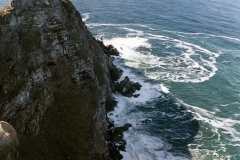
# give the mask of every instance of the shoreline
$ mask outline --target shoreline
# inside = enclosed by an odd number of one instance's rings
[[[115,160],[119,160],[123,159],[123,155],[119,152],[124,151],[126,151],[126,142],[123,138],[123,133],[127,131],[131,126],[132,128],[132,124],[128,123],[127,123],[120,127],[116,127],[114,124],[114,121],[110,121],[109,117],[107,115],[108,129],[108,136],[107,134],[108,147],[109,153],[111,158]],[[119,80],[121,77],[124,71],[116,66],[117,65],[113,64],[113,70],[110,70],[110,82],[112,93],[119,93],[123,96],[128,97],[132,97],[136,98],[141,94],[135,94],[134,95],[135,91],[140,90],[142,86],[141,85],[140,83],[131,81],[127,76],[121,81],[119,83]],[[119,56],[121,53],[112,45],[104,45],[103,41],[101,36],[100,40],[95,39],[105,54],[110,55],[108,56]],[[106,108],[107,113],[114,110],[118,103],[112,95],[112,99],[109,100],[107,105]],[[115,60],[115,59],[116,58],[112,57],[112,62]]]

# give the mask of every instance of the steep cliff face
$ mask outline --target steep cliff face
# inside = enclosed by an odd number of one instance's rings
[[[13,0],[10,6],[0,12],[0,119],[11,123],[18,133],[19,143],[19,147],[14,151],[5,156],[9,159],[78,159],[108,159],[108,150],[105,136],[107,131],[106,108],[109,99],[111,99],[111,92],[109,79],[110,75],[109,70],[113,68],[111,58],[104,53],[96,41],[83,23],[80,15],[69,0]]]

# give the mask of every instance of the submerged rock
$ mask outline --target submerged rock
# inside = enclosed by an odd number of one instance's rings
[[[148,124],[152,122],[152,119],[144,119],[140,121],[144,124]]]

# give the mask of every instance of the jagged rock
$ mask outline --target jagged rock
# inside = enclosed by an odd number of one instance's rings
[[[96,40],[100,47],[101,47],[105,54],[116,56],[119,56],[120,54],[120,53],[113,45],[109,45],[105,46],[102,40]]]
[[[111,111],[115,110],[114,109],[117,105],[117,100],[116,102],[115,98],[111,97],[112,98],[108,98],[106,104],[106,108],[107,112]]]
[[[125,125],[121,127],[117,127],[112,130],[113,134],[113,140],[117,142],[118,141],[122,139],[123,133],[123,132],[127,131],[131,126],[132,128],[132,125],[128,123],[126,124]]]
[[[113,81],[117,81],[121,76],[123,72],[123,70],[118,68],[114,65],[113,66],[110,70],[110,74],[111,78]]]
[[[114,82],[121,78],[121,76],[123,72],[123,70],[116,67],[117,66],[112,64],[110,68],[109,66],[110,76],[111,81],[110,86],[112,91],[114,94],[117,90],[116,82]],[[118,56],[119,54],[117,50],[114,46],[110,45],[109,46],[105,46],[101,38],[101,40],[96,40],[95,38],[95,40],[101,48],[105,54],[109,55],[107,56],[113,55],[112,53],[113,51],[115,56],[116,55]],[[116,60],[115,59],[114,57],[110,57],[112,58],[112,61]]]
[[[120,52],[112,45],[108,45],[106,46],[108,51],[110,55],[119,56],[120,54]]]
[[[19,145],[17,134],[15,130],[12,126],[12,125],[6,122],[2,121],[0,121],[0,157],[4,155],[5,154],[6,154]]]
[[[109,122],[109,127],[108,125],[109,130],[109,134],[110,138],[108,145],[110,151],[110,155],[112,159],[117,160],[121,160],[123,158],[121,154],[120,155],[120,151],[125,151],[125,149],[126,143],[124,139],[123,141],[123,132],[127,131],[132,125],[128,123],[121,127],[115,127],[113,123]]]
[[[115,87],[117,91],[121,93],[123,96],[130,97],[134,96],[135,98],[139,96],[139,94],[137,94],[133,95],[133,94],[136,90],[140,90],[142,86],[137,82],[135,84],[132,80],[131,82],[130,79],[126,76],[124,80],[123,79],[120,83],[116,82],[118,83],[115,83]]]
[[[90,159],[109,160],[109,154],[105,137],[107,133],[106,106],[106,102],[111,96],[111,78],[115,79],[119,76],[113,68],[112,75],[109,74],[113,66],[111,57],[105,53],[82,21],[81,16],[69,0],[12,0],[11,5],[0,12],[0,117],[13,125],[17,132],[20,143],[16,150],[12,151],[9,156],[13,159],[57,159],[69,159]],[[116,53],[115,49],[110,47],[112,53]]]

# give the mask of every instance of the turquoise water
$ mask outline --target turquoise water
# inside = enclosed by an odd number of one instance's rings
[[[114,112],[108,114],[109,118],[118,126],[129,123],[134,125],[124,136],[127,143],[126,152],[122,152],[125,160],[140,160],[183,159],[204,160],[221,159],[240,160],[240,52],[240,2],[236,0],[212,0],[208,1],[186,0],[172,1],[168,0],[158,1],[154,0],[142,1],[129,0],[123,1],[116,0],[100,2],[93,0],[89,1],[85,0],[79,1],[73,0],[74,4],[81,13],[89,29],[96,38],[103,36],[105,44],[114,44],[122,53],[121,58],[116,59],[115,64],[124,70],[124,76],[129,76],[131,80],[140,82],[143,86],[139,98],[125,98],[118,94],[114,95],[118,101],[118,106]],[[0,6],[4,6],[8,1],[1,1]]]
[[[157,1],[153,0],[140,2],[132,0],[126,1],[111,1],[99,2],[95,1],[91,3],[85,1],[74,3],[82,14],[88,27],[97,38],[103,36],[106,44],[114,44],[122,53],[122,60],[117,59],[116,64],[125,70],[125,75],[129,76],[134,80],[143,84],[143,91],[140,92],[141,96],[137,99],[130,99],[115,95],[119,102],[118,107],[109,117],[113,119],[116,125],[121,125],[128,122],[133,124],[133,128],[124,135],[128,144],[126,149],[127,153],[123,153],[125,159],[193,159],[197,160],[216,159],[240,159],[240,95],[240,22],[240,1],[232,1],[215,0],[207,1]],[[151,120],[147,125],[140,122],[146,119]]]

